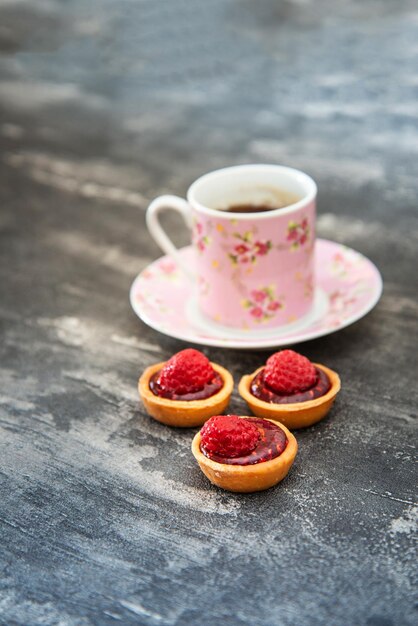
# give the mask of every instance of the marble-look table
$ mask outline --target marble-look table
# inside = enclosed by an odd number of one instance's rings
[[[0,1],[0,356],[0,513],[1,547],[0,623],[9,626],[173,625],[208,626],[404,626],[414,624],[416,484],[413,463],[416,407],[418,187],[417,169],[418,12],[412,1],[363,2],[244,0],[184,1],[81,0],[29,2]],[[339,371],[344,385],[330,418],[298,434],[300,451],[291,473],[281,486],[264,493],[242,496],[222,492],[205,481],[189,451],[193,432],[170,429],[151,420],[137,401],[136,379],[146,365],[165,359],[185,345],[156,333],[137,320],[128,303],[128,290],[136,274],[161,253],[145,231],[144,212],[149,200],[163,192],[182,194],[197,176],[210,169],[243,162],[281,162],[307,171],[319,184],[318,234],[359,250],[377,264],[384,277],[384,295],[369,316],[338,333],[297,346],[304,354]],[[236,378],[256,367],[270,353],[204,349],[210,358],[227,366]],[[180,245],[187,241],[179,221],[167,221]],[[229,410],[244,414],[245,406],[235,391]]]

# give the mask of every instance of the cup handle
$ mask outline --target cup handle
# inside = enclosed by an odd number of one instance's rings
[[[164,195],[158,197],[151,202],[146,211],[146,222],[149,232],[156,242],[165,253],[173,258],[176,263],[190,279],[194,280],[193,273],[181,257],[178,250],[163,229],[159,221],[159,213],[164,210],[169,209],[177,211],[183,218],[188,228],[192,229],[192,217],[190,205],[187,201],[180,197],[172,195]]]

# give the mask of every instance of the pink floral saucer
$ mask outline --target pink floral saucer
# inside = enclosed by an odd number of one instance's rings
[[[130,299],[133,310],[147,325],[162,333],[188,342],[212,346],[249,349],[272,348],[293,344],[330,334],[351,324],[363,317],[377,304],[382,291],[382,278],[374,264],[363,255],[345,246],[328,240],[318,239],[316,243],[316,277],[317,283],[314,302],[311,312],[300,321],[288,324],[277,329],[250,331],[229,328],[208,320],[198,310],[191,281],[176,265],[170,257],[164,256],[152,263],[138,275],[131,286]],[[189,246],[179,251],[186,263],[193,267],[193,248]]]

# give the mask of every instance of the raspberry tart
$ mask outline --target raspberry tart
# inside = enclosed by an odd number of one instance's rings
[[[297,453],[297,443],[295,438],[284,425],[270,420],[245,416],[229,415],[217,415],[208,420],[199,433],[195,435],[192,444],[192,451],[202,471],[212,483],[226,490],[236,492],[253,492],[267,489],[277,484],[287,475]]]
[[[211,363],[203,353],[197,350],[190,348],[181,351],[172,356],[168,361],[155,364],[147,368],[140,378],[138,384],[139,394],[148,413],[156,420],[171,426],[186,427],[200,426],[210,417],[225,410],[228,404],[233,388],[233,380],[229,371],[217,364]]]
[[[239,392],[256,416],[275,420],[292,429],[307,427],[323,419],[330,409],[341,386],[340,379],[337,373],[321,364],[312,363],[305,357],[291,350],[285,350],[274,353],[267,361],[265,365],[251,374],[243,376],[239,384]]]

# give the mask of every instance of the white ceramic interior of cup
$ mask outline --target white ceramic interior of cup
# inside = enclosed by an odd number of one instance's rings
[[[291,213],[314,200],[317,190],[315,182],[307,174],[292,168],[276,165],[250,164],[225,168],[211,172],[201,177],[194,182],[189,189],[187,197],[190,204],[200,211],[219,216],[220,210],[239,204],[250,204],[275,206],[275,201],[280,195],[280,189],[297,196],[298,201],[285,207],[258,213],[233,213],[234,219],[245,220],[254,220],[255,214],[257,220],[272,217],[276,212],[281,214]]]

